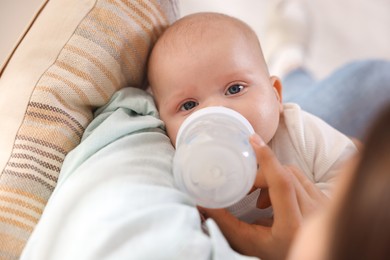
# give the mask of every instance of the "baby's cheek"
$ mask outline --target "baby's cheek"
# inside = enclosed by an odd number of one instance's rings
[[[256,127],[256,131],[263,139],[267,144],[274,136],[276,132],[279,125],[280,118],[280,114],[278,110],[274,110],[276,111],[268,111],[268,113],[264,114],[259,117],[258,123]]]
[[[166,128],[167,134],[171,141],[174,146],[175,146],[176,140],[177,135],[178,131],[180,125],[176,124],[166,124]]]

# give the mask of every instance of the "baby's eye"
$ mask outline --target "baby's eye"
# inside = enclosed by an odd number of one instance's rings
[[[235,84],[235,85],[230,86],[227,90],[225,94],[226,95],[234,95],[240,92],[244,89],[244,86],[239,84]]]
[[[195,101],[188,101],[184,103],[183,103],[180,108],[181,111],[186,111],[190,110],[194,108],[198,105],[199,105],[199,103]]]

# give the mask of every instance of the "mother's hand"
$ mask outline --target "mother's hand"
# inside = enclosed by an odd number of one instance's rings
[[[245,223],[239,220],[224,209],[206,209],[202,208],[201,211],[205,216],[214,219],[232,247],[239,252],[248,255],[258,256],[262,259],[283,259],[286,257],[289,247],[296,232],[306,217],[324,204],[327,200],[326,196],[296,167],[282,166],[272,151],[257,134],[251,136],[250,141],[256,153],[257,160],[261,166],[258,172],[254,187],[262,188],[260,196],[258,200],[258,206],[263,207],[272,204],[274,214],[272,226],[265,226]]]

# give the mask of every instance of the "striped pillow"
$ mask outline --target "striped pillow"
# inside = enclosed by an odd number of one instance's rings
[[[44,5],[1,73],[0,78],[0,169],[2,173],[0,177],[0,259],[17,259],[39,218],[55,186],[65,155],[78,144],[85,128],[92,119],[94,110],[107,102],[115,91],[126,86],[143,87],[145,83],[145,65],[151,46],[163,29],[177,18],[177,4],[175,0],[50,0]]]

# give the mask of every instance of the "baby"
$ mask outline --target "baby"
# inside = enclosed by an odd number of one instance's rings
[[[185,17],[177,21],[162,34],[152,51],[148,66],[148,78],[161,118],[165,123],[167,133],[174,146],[179,127],[190,114],[199,109],[211,106],[223,106],[239,112],[251,123],[255,131],[271,148],[281,163],[287,165],[294,165],[300,168],[325,194],[329,195],[334,181],[337,177],[340,165],[357,150],[351,140],[318,118],[301,110],[297,104],[282,104],[282,83],[275,75],[270,77],[257,35],[247,24],[233,17],[216,13],[197,13]],[[255,190],[240,201],[227,209],[235,216],[250,223],[260,218],[272,216],[272,209],[260,209],[255,206],[260,190]]]

